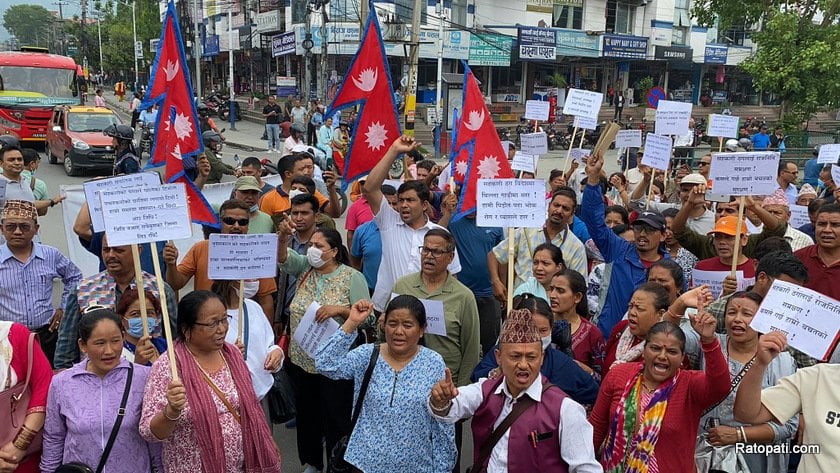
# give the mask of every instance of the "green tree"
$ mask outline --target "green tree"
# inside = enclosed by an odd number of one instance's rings
[[[24,46],[28,45],[49,46],[48,41],[51,23],[55,20],[50,12],[44,7],[39,5],[23,4],[9,6],[3,16],[3,25],[6,30],[16,37],[20,45]]]

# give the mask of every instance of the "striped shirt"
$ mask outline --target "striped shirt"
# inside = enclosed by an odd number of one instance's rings
[[[56,248],[38,243],[33,243],[33,249],[28,261],[22,262],[15,258],[6,243],[0,246],[0,319],[20,323],[27,326],[31,331],[48,324],[55,311],[52,301],[54,279],[61,279],[64,284],[60,308],[64,307],[70,292],[82,278],[81,272],[77,266],[62,254]]]

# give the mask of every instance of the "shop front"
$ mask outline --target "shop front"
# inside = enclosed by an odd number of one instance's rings
[[[601,57],[608,59],[605,66],[614,72],[614,88],[624,92],[627,106],[637,103],[643,103],[645,92],[641,90],[640,83],[650,76],[653,81],[653,85],[660,85],[664,80],[664,69],[662,76],[651,70],[652,61],[647,61],[647,56],[649,41],[647,37],[617,34],[603,34],[601,44]]]
[[[662,70],[664,67],[664,81],[663,86],[669,100],[693,103],[699,98],[699,85],[700,67],[693,64],[692,59],[693,50],[688,47],[664,46],[655,46],[654,55],[657,69]]]

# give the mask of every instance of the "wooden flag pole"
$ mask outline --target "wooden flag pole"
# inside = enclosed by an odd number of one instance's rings
[[[722,152],[723,148],[723,141],[724,143],[723,137],[718,137],[719,139],[719,152]]]
[[[508,313],[512,310],[514,289],[513,285],[514,277],[515,256],[514,237],[515,228],[511,228],[508,235],[508,256],[507,287],[507,301],[506,312]]]
[[[586,129],[582,129],[581,132],[580,140],[577,148],[582,148],[585,137],[585,135]]]
[[[567,170],[569,166],[571,151],[573,147],[575,138],[577,134],[578,129],[577,120],[569,143],[569,150],[568,148],[566,159],[564,163],[563,169],[564,175]]]
[[[135,269],[135,283],[138,293],[138,298],[140,306],[141,318],[143,330],[143,336],[145,337],[149,336],[148,314],[147,309],[145,295],[145,287],[143,282],[142,269],[140,259],[140,253],[138,244],[131,244],[132,255]],[[153,249],[156,250],[155,246],[152,245]]]
[[[650,168],[652,169],[651,174],[651,178],[647,195],[646,204],[645,208],[647,211],[650,207],[650,205],[653,195],[653,188],[655,177],[655,173],[656,169],[654,168]]]
[[[169,358],[171,376],[173,381],[178,381],[179,379],[176,363],[174,346],[170,321],[170,316],[168,312],[165,289],[161,271],[158,253],[155,248],[151,253],[158,291],[161,304],[162,320],[164,327],[164,332],[167,344],[167,351]]]
[[[238,310],[239,318],[238,316],[237,339],[237,343],[241,343],[243,339],[243,335],[244,313],[243,309],[244,303],[244,279],[239,281],[238,300]]]
[[[737,220],[735,240],[733,250],[733,257],[730,274],[733,278],[737,278],[737,269],[740,250],[740,240],[743,229],[742,227],[743,223],[745,207],[745,197],[740,195],[739,201],[738,220]]]

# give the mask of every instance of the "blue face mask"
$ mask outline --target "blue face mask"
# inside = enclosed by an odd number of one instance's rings
[[[142,318],[140,317],[128,319],[128,326],[127,333],[132,336],[138,338],[143,337],[143,331]],[[149,334],[153,333],[156,327],[157,320],[153,318],[149,317],[148,320]]]

